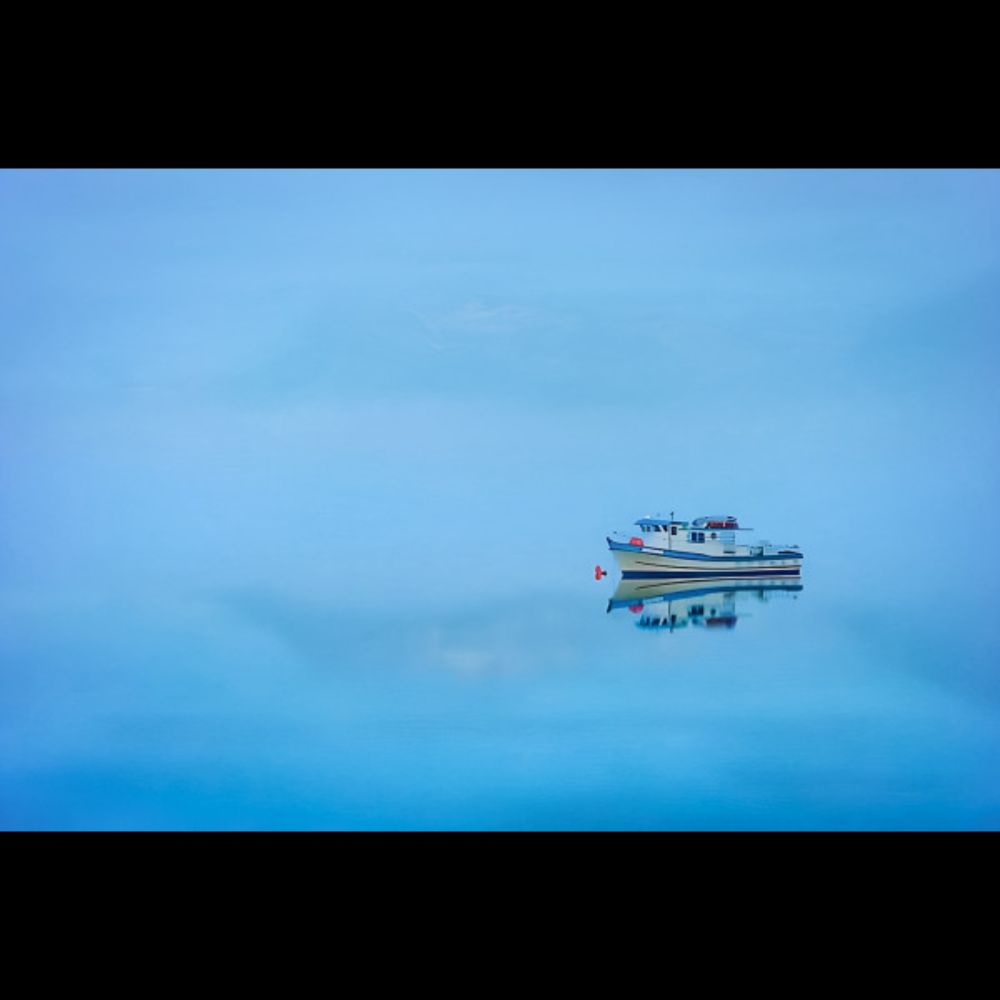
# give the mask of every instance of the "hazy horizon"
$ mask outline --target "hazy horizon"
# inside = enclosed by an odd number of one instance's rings
[[[599,592],[592,566],[614,567],[603,538],[649,512],[734,513],[761,538],[802,546],[807,597],[839,609],[874,604],[914,618],[914,635],[945,644],[944,610],[957,602],[971,614],[970,652],[946,682],[980,692],[995,719],[997,687],[986,665],[997,646],[994,606],[1000,574],[981,546],[998,497],[1000,258],[1000,172],[976,170],[7,170],[0,173],[0,256],[7,278],[0,290],[0,607],[8,627],[7,763],[19,780],[50,765],[26,752],[28,717],[59,725],[71,702],[44,696],[39,678],[74,645],[29,670],[17,665],[70,629],[87,669],[96,671],[102,639],[88,654],[88,628],[115,608],[133,608],[121,629],[143,647],[134,623],[157,607],[192,623],[214,607],[255,634],[270,621],[335,646],[337,629],[384,606],[438,623],[454,608],[488,622],[493,602],[588,600]],[[72,749],[50,766],[60,779],[72,771]],[[41,811],[56,824],[74,810],[49,804]],[[96,716],[87,716],[95,739],[111,739]],[[16,819],[35,815],[18,792]]]

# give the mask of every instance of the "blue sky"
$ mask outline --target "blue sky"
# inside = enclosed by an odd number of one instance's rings
[[[500,582],[539,568],[568,580],[603,556],[603,535],[652,510],[733,512],[773,541],[796,542],[831,574],[845,569],[859,535],[892,565],[903,568],[930,520],[991,517],[997,496],[997,362],[1000,175],[993,171],[167,171],[6,171],[0,174],[0,330],[2,577],[7,587],[66,588],[94,579],[119,587],[165,579],[212,586],[256,579],[350,598],[391,581],[421,579],[429,593],[444,592],[458,576],[484,577],[479,539],[490,539],[489,576]],[[997,572],[980,564],[977,538],[964,533],[950,539],[957,565],[995,589]],[[869,526],[891,510],[892,533]]]

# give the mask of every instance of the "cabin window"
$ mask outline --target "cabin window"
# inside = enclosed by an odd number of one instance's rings
[[[704,543],[704,532],[689,532],[689,541],[695,543]]]
[[[653,528],[654,531],[658,532],[662,531],[659,525],[654,525]]]
[[[714,540],[717,536],[715,532],[712,532],[709,537]]]
[[[677,530],[676,526],[671,526],[671,535],[676,536],[677,532]]]

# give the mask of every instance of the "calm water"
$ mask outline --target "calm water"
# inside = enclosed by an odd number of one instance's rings
[[[796,170],[0,170],[0,656],[0,828],[725,829],[1000,828],[1000,573],[993,526],[1000,503],[1000,171]],[[800,592],[706,594],[615,606],[616,573],[596,582],[593,565],[614,566],[603,539],[645,513],[674,510],[683,519],[723,510],[757,531],[752,540],[799,544],[806,555]]]
[[[808,556],[800,590],[780,587],[637,598],[634,590],[615,593],[616,572],[598,583],[583,563],[564,573],[493,582],[459,579],[440,590],[404,579],[344,602],[268,588],[51,591],[7,593],[3,602],[2,821],[5,828],[650,829],[975,829],[1000,827],[1000,685],[996,677],[997,627],[988,601],[958,580],[927,589],[809,577]]]

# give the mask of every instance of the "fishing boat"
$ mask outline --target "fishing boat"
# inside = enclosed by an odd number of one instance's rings
[[[676,520],[671,512],[670,517],[654,516],[641,517],[635,523],[640,532],[627,538],[616,534],[606,538],[624,579],[671,579],[694,580],[751,577],[787,577],[800,575],[803,556],[798,545],[774,545],[766,541],[756,544],[737,544],[736,533],[754,530],[740,527],[735,516],[707,516],[688,521]]]

